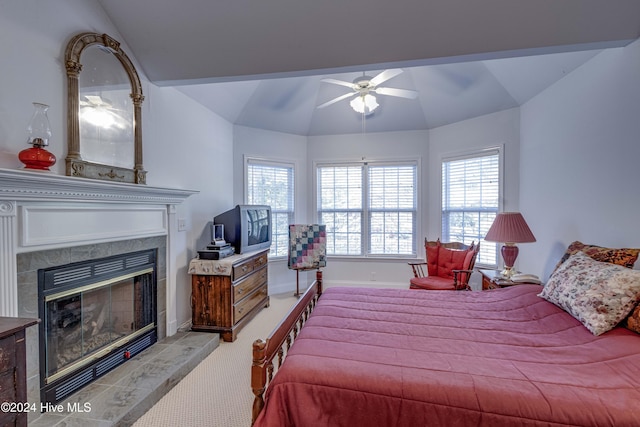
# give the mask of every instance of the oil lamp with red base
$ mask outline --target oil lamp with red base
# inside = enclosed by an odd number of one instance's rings
[[[25,164],[25,169],[43,170],[48,171],[50,166],[56,164],[56,157],[51,153],[42,147],[48,146],[51,135],[51,129],[47,114],[49,106],[41,103],[33,103],[34,107],[34,113],[27,128],[29,135],[27,143],[32,145],[32,147],[21,151],[18,156],[20,161]]]

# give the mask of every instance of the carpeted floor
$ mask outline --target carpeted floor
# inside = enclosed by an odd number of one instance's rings
[[[292,294],[270,296],[270,308],[264,309],[239,332],[235,342],[231,343],[220,341],[219,347],[215,350],[143,416],[135,422],[134,427],[149,427],[176,426],[249,427],[251,423],[251,409],[254,397],[250,387],[250,369],[252,361],[252,342],[259,338],[264,339],[285,315],[288,310],[297,300]]]

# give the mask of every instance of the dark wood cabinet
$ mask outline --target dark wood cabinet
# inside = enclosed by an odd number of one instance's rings
[[[26,360],[25,329],[38,323],[39,319],[0,317],[0,403],[27,404],[26,374]],[[9,405],[0,412],[0,426],[27,426],[27,411],[22,411],[16,404],[15,408]]]
[[[199,331],[220,332],[224,341],[235,341],[236,333],[263,308],[269,306],[268,285],[268,275],[267,250],[250,254],[236,255],[220,260],[191,260],[189,271],[192,276],[192,330]]]

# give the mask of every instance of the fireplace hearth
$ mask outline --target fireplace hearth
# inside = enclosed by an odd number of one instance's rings
[[[38,270],[40,333],[41,402],[56,403],[125,362],[157,341],[156,270],[156,250],[140,251]]]

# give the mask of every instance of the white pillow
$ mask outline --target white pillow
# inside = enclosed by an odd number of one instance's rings
[[[579,251],[567,259],[552,275],[539,296],[559,306],[581,322],[595,335],[599,335],[613,328],[628,315],[631,310],[640,299],[640,271],[635,270],[617,265],[596,261]]]

